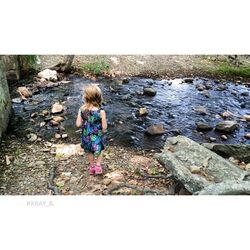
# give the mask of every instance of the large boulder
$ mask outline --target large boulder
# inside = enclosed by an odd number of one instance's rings
[[[57,71],[48,69],[46,69],[38,73],[38,77],[41,78],[45,79],[49,81],[53,81],[53,82],[58,80],[57,73]]]
[[[228,157],[226,158],[232,157],[241,161],[248,163],[250,162],[250,145],[248,144],[225,144],[207,143],[202,144],[202,145],[223,157]]]
[[[169,169],[172,174],[181,182],[189,192],[194,193],[198,192],[208,186],[212,184],[219,183],[227,181],[234,181],[241,180],[245,177],[245,172],[235,165],[210,150],[186,137],[182,136],[168,138],[163,149],[162,153],[155,154],[155,158],[164,166]]]

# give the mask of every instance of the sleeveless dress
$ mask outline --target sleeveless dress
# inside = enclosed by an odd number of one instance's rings
[[[82,131],[81,146],[84,150],[86,153],[90,153],[95,154],[93,155],[97,157],[100,155],[101,151],[105,149],[106,145],[106,137],[102,130],[101,118],[100,113],[101,109],[95,110],[84,110],[84,112],[81,108],[81,117],[83,121],[82,126]]]

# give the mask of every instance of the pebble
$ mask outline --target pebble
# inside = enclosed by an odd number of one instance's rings
[[[216,140],[216,138],[212,137],[211,137],[208,139],[212,142],[215,142]]]
[[[37,140],[37,135],[33,133],[27,135],[28,141],[33,142]]]
[[[61,135],[57,133],[56,132],[55,137],[56,139],[60,139],[61,137]]]
[[[68,135],[66,134],[62,134],[62,136],[61,136],[63,139],[68,137]]]
[[[226,140],[229,138],[225,135],[221,135],[221,139]]]
[[[103,184],[107,186],[111,183],[111,180],[107,178],[106,177],[103,181]]]
[[[139,111],[139,115],[142,116],[149,114],[148,113],[148,112],[147,108],[140,108]]]

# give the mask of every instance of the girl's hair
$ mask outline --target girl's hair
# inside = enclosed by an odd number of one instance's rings
[[[102,94],[101,90],[97,85],[93,84],[88,84],[84,90],[83,97],[84,101],[83,110],[89,110],[91,106],[97,107],[101,107],[102,103]]]

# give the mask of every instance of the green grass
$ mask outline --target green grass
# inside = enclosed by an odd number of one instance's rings
[[[83,69],[88,72],[95,75],[101,75],[103,73],[108,71],[109,69],[109,64],[103,59],[97,59],[96,61],[91,63],[87,63],[83,65]]]
[[[208,70],[210,74],[216,75],[228,77],[237,77],[250,78],[250,66],[243,66],[237,67],[226,64],[222,64],[215,67],[211,68]]]

